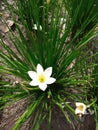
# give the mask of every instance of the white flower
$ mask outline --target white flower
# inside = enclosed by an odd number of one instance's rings
[[[86,109],[87,107],[84,103],[76,102],[76,105],[75,114],[84,114],[82,115],[86,114]]]
[[[34,24],[33,28],[34,30],[38,30],[38,28],[36,24]],[[41,32],[42,30],[42,26],[40,24],[39,29]]]
[[[37,72],[33,71],[28,71],[28,73],[30,77],[32,80],[29,84],[32,86],[39,86],[39,88],[43,91],[45,91],[47,87],[48,84],[51,84],[55,82],[57,80],[54,78],[49,76],[53,75],[52,74],[52,67],[50,67],[45,70],[43,70],[43,68],[39,63],[37,66]]]

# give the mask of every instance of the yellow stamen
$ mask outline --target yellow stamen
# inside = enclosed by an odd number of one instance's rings
[[[44,83],[46,79],[44,75],[42,73],[41,76],[40,74],[38,78],[41,83]]]
[[[77,108],[81,111],[83,111],[83,105],[79,105]]]

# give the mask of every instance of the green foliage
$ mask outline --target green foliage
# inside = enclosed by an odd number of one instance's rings
[[[8,8],[13,10],[15,16],[13,18],[15,21],[17,35],[12,32],[11,31],[9,37],[13,44],[17,52],[17,53],[5,43],[1,35],[1,45],[7,52],[0,51],[1,64],[0,69],[0,73],[5,75],[7,74],[19,77],[21,81],[13,87],[12,83],[6,83],[9,85],[5,86],[2,82],[0,89],[1,93],[3,90],[5,94],[1,98],[0,96],[0,101],[4,103],[9,103],[23,99],[29,100],[28,106],[25,111],[20,117],[17,122],[13,130],[18,130],[22,123],[25,122],[35,111],[35,116],[34,121],[32,125],[32,129],[38,130],[40,126],[44,119],[48,118],[49,129],[50,129],[52,114],[52,110],[54,105],[58,106],[68,121],[71,121],[70,116],[67,112],[68,110],[74,117],[74,111],[73,107],[66,102],[70,101],[74,103],[78,101],[81,102],[85,101],[86,105],[87,104],[96,98],[92,96],[88,99],[89,94],[88,93],[92,88],[92,80],[94,84],[96,90],[98,86],[97,83],[97,78],[96,73],[98,72],[92,70],[96,69],[97,64],[93,58],[97,56],[97,53],[90,55],[90,49],[88,49],[88,45],[94,37],[98,36],[98,33],[95,29],[98,22],[98,18],[97,3],[90,0],[87,1],[83,0],[80,1],[76,0],[63,0],[59,3],[57,0],[51,1],[49,5],[43,0],[42,1],[36,0],[16,0],[15,7],[13,7],[6,2]],[[53,84],[48,86],[47,91],[43,92],[37,87],[39,86],[32,87],[29,85],[30,79],[27,72],[31,70],[36,71],[36,67],[39,62],[43,67],[45,69],[51,66],[53,67],[53,75],[56,79],[56,82]],[[16,22],[15,18],[18,14],[20,21]],[[23,32],[20,25],[22,25],[25,31]],[[34,29],[34,24],[36,24],[37,29]],[[96,4],[96,8],[93,8],[95,4]],[[41,25],[42,29],[39,29]],[[77,93],[73,92],[76,91]]]
[[[73,30],[72,28],[73,36],[76,31],[81,29],[82,30],[81,35],[83,35],[87,32],[91,30],[98,22],[98,1],[94,0],[86,0],[88,1],[82,0],[65,0],[66,2],[66,6],[67,4],[66,8],[68,9],[68,12],[73,22],[72,21]]]

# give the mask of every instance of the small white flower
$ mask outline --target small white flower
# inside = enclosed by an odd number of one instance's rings
[[[39,64],[37,66],[37,72],[33,71],[28,71],[28,73],[30,77],[32,80],[29,84],[32,86],[39,86],[39,88],[43,91],[45,91],[47,87],[48,84],[51,84],[55,82],[57,80],[54,78],[49,76],[53,75],[52,74],[52,67],[50,67],[44,70],[42,66]]]
[[[87,107],[84,103],[76,102],[76,105],[75,114],[84,114],[82,115],[86,114],[86,109]]]
[[[36,24],[34,24],[33,28],[34,30],[38,30],[38,28]],[[39,28],[41,32],[42,30],[42,26],[40,24]]]

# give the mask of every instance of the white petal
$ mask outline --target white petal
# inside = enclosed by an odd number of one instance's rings
[[[46,76],[50,77],[52,73],[52,67],[50,67],[46,69],[44,73],[45,73]]]
[[[85,112],[86,111],[82,111],[76,108],[75,110],[75,114],[84,114]]]
[[[42,26],[40,24],[40,32],[42,30]]]
[[[34,79],[37,75],[35,71],[28,71],[28,75],[29,75],[31,79]]]
[[[39,63],[37,66],[37,74],[43,73],[43,68]]]
[[[55,82],[56,80],[57,79],[51,77],[49,78],[48,78],[46,82],[47,84],[51,84]]]
[[[38,25],[34,24],[33,29],[37,30],[37,26]]]
[[[32,86],[37,86],[38,84],[39,83],[35,80],[32,81],[28,84]]]
[[[45,84],[39,84],[39,88],[43,91],[45,91],[47,87],[47,85]]]
[[[87,108],[85,104],[84,103],[76,102],[76,105],[77,107],[81,105],[82,105],[84,110],[85,109]]]

